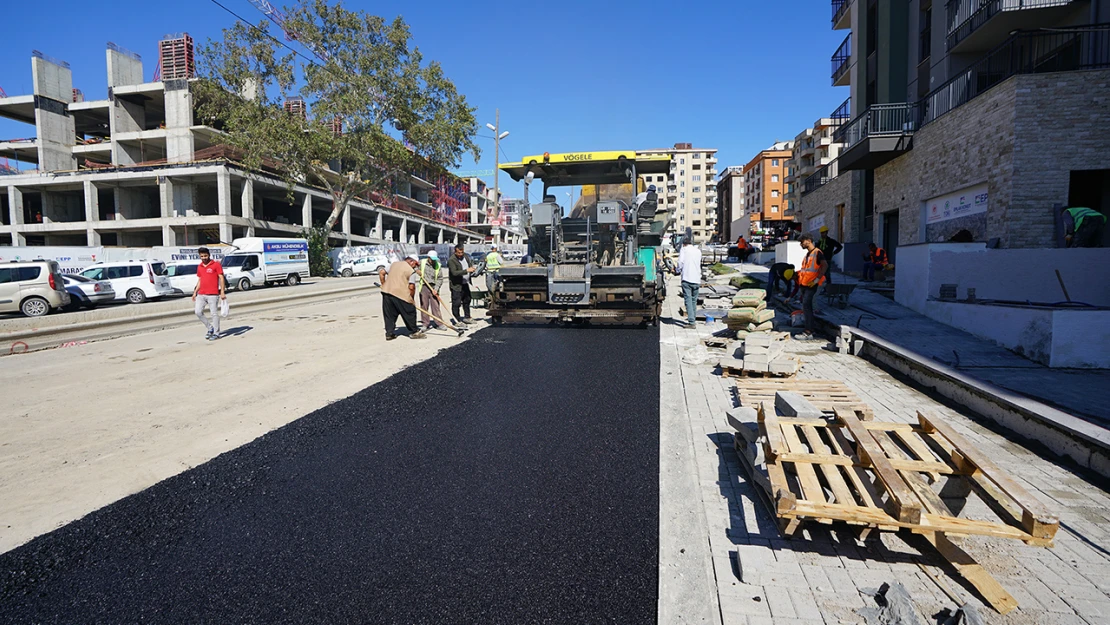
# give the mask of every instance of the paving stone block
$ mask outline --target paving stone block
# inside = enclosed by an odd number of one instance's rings
[[[799,364],[796,358],[787,356],[780,356],[769,364],[769,372],[784,375],[791,375],[796,374],[799,368]]]
[[[765,595],[771,611],[771,615],[777,619],[786,617],[793,618],[797,616],[790,598],[788,589],[784,587],[772,586],[764,586]]]
[[[746,358],[743,362],[743,369],[750,371],[761,372],[768,372],[768,362],[757,362],[753,361],[749,362]]]
[[[755,443],[758,439],[759,435],[757,411],[753,408],[745,406],[731,409],[726,412],[726,418],[729,425],[735,429],[738,435],[744,439],[747,443]]]
[[[785,416],[803,418],[821,418],[824,414],[798,393],[786,391],[778,391],[775,396],[775,405],[777,410]]]

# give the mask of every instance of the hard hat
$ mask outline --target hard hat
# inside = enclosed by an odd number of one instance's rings
[[[412,260],[418,262],[420,261],[419,257],[415,254],[410,254],[406,256],[406,260]]]
[[[490,250],[497,250],[498,248],[498,247],[495,243],[493,246],[492,244]]]
[[[819,230],[820,233],[825,233],[829,231],[829,228],[826,226],[821,226]]]
[[[789,268],[785,270],[784,269],[783,275],[785,279],[790,280],[793,278],[794,274],[794,270]]]
[[[430,259],[438,260],[438,255],[437,251],[434,250],[430,250],[427,254]]]

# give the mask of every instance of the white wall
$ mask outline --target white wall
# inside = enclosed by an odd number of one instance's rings
[[[794,265],[795,268],[800,268],[805,257],[806,253],[798,241],[786,241],[775,245],[775,263],[788,263]]]
[[[1051,367],[1100,368],[1110,368],[1110,311],[1058,310],[1053,312],[1053,325]]]

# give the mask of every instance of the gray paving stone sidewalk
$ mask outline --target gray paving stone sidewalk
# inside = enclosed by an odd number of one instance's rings
[[[1042,402],[1074,415],[1106,426],[1110,424],[1110,415],[1103,400],[1103,390],[1110,387],[1110,370],[1052,369],[1018,355],[990,341],[931,319],[902,306],[881,294],[868,290],[865,284],[853,291],[846,310],[828,305],[824,297],[818,296],[816,306],[822,318],[841,325],[859,326],[889,341],[959,370],[964,373]],[[766,280],[768,269],[760,265],[743,264],[742,271],[758,278]],[[834,282],[861,284],[854,278],[835,272]]]
[[[681,358],[722,325],[690,329],[664,322],[660,336],[664,367],[670,363],[680,380],[670,388],[683,392],[682,402],[671,402],[673,410],[684,410],[689,426],[698,489],[685,495],[682,503],[703,511],[708,551],[716,594],[703,600],[715,610],[713,620],[724,625],[824,625],[864,623],[857,610],[875,602],[867,593],[885,582],[902,582],[910,592],[923,623],[935,623],[934,614],[967,601],[977,605],[986,622],[1010,625],[1092,625],[1110,623],[1110,494],[900,382],[861,358],[837,353],[824,343],[791,341],[788,350],[802,358],[803,367],[798,377],[841,380],[874,409],[877,419],[906,422],[916,421],[917,409],[932,411],[977,445],[1061,517],[1054,548],[1031,547],[1015,541],[977,537],[966,538],[962,546],[1021,603],[1018,609],[1003,617],[984,605],[924,542],[906,542],[898,535],[886,534],[863,543],[835,526],[807,526],[801,539],[782,540],[766,507],[757,496],[733,450],[725,410],[735,405],[733,387],[737,380],[722,378],[710,363],[688,365]],[[707,567],[689,558],[668,574],[701,576]],[[972,502],[961,515],[982,518],[989,511]],[[678,297],[668,298],[666,315],[677,319]],[[673,614],[660,622],[705,622]],[[669,557],[661,544],[661,562]]]

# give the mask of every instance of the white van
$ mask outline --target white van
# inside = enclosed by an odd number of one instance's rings
[[[157,260],[134,260],[136,261],[100,262],[87,266],[79,275],[93,280],[110,282],[115,293],[115,300],[123,300],[136,304],[168,295],[172,295],[174,291],[165,275],[165,263]]]
[[[246,237],[234,240],[221,261],[224,269],[225,279],[229,288],[245,291],[257,286],[280,283],[290,286],[299,284],[301,280],[310,276],[309,268],[308,243],[306,239]]]

